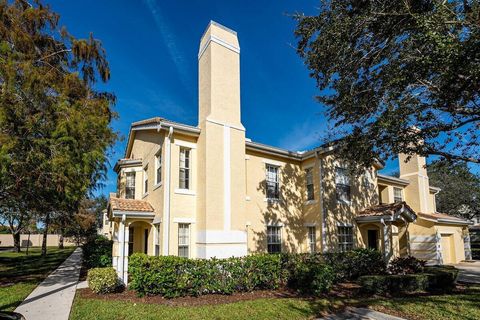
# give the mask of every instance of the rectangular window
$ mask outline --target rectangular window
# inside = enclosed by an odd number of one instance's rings
[[[156,238],[155,241],[155,255],[158,256],[160,255],[160,235],[161,237],[160,230],[160,224],[156,224],[154,225],[155,227]]]
[[[189,189],[190,185],[190,150],[191,149],[182,147],[180,148],[179,175],[179,188],[182,189]]]
[[[397,187],[394,187],[394,202],[402,202],[403,200],[403,198],[402,189]]]
[[[267,247],[268,253],[280,253],[281,251],[281,227],[277,226],[268,226],[267,229]]]
[[[181,223],[178,226],[178,256],[188,258],[189,256],[189,224]]]
[[[162,179],[162,150],[160,149],[157,153],[155,157],[155,164],[156,168],[155,173],[155,184],[157,184],[161,183]]]
[[[310,226],[309,228],[308,226],[308,244],[310,253],[314,253],[316,250],[316,229],[314,226]]]
[[[125,198],[128,199],[134,199],[135,197],[135,172],[127,172],[126,175],[125,194]]]
[[[352,249],[353,249],[353,227],[345,226],[338,226],[338,235],[339,251],[344,252],[348,251]]]
[[[266,167],[266,193],[267,199],[279,199],[279,179],[278,174],[279,168],[276,166],[271,165],[267,164]]]
[[[350,178],[348,172],[348,170],[344,168],[336,167],[335,170],[336,195],[338,201],[343,202],[349,202],[351,198]]]
[[[313,172],[312,168],[310,168],[305,170],[306,180],[307,198],[307,200],[314,200],[314,191],[313,176]]]
[[[144,188],[144,193],[145,195],[148,191],[148,166],[145,166],[143,172]]]

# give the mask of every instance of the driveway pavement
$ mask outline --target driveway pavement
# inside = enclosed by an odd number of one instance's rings
[[[17,308],[15,311],[23,315],[28,320],[68,320],[78,281],[81,267],[82,257],[82,252],[79,247],[66,260],[39,285],[31,293]]]
[[[464,262],[457,264],[453,265],[457,268],[460,269],[460,270],[457,281],[460,282],[467,283],[480,284],[480,261],[477,261],[473,262]]]

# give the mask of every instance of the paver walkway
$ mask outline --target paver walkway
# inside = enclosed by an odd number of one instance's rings
[[[463,262],[459,264],[454,265],[456,268],[460,269],[457,281],[460,282],[467,283],[480,284],[480,261],[476,261],[474,262]]]
[[[82,257],[82,251],[78,247],[69,257],[36,288],[30,294],[17,308],[15,312],[21,313],[27,320],[68,320],[78,281],[81,267]]]
[[[337,314],[328,316],[321,319],[330,320],[370,320],[405,320],[405,319],[389,315],[379,312],[365,308],[351,308],[346,309],[347,310]]]

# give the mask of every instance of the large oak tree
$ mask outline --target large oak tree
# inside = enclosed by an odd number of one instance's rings
[[[334,123],[334,137],[341,138],[337,143],[339,152],[346,158],[364,165],[370,165],[376,158],[385,159],[394,157],[399,152],[428,156],[432,155],[452,161],[465,161],[480,164],[479,134],[480,116],[480,1],[470,0],[459,1],[429,0],[325,0],[320,3],[318,16],[296,15],[298,24],[295,33],[298,38],[298,52],[306,64],[320,91],[318,100],[325,105],[328,118]]]
[[[7,217],[11,223],[12,232],[19,231],[33,213],[40,218],[46,231],[53,216],[75,213],[82,198],[95,187],[106,171],[105,164],[108,150],[117,137],[109,125],[115,115],[112,108],[115,98],[111,93],[99,91],[96,87],[98,81],[106,82],[110,76],[109,67],[102,44],[91,35],[86,39],[78,39],[59,26],[59,16],[38,1],[17,0],[13,1],[0,0],[0,214]],[[47,242],[44,235],[44,248]]]

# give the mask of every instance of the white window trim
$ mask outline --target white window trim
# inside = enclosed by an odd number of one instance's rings
[[[313,222],[309,223],[304,223],[304,227],[317,227],[317,223],[316,222]]]
[[[195,219],[193,218],[188,218],[178,217],[173,219],[173,223],[190,224],[195,224]]]
[[[174,144],[180,147],[183,147],[192,149],[196,149],[197,147],[198,146],[194,143],[181,140],[177,139],[175,139],[174,142]]]
[[[285,164],[286,163],[284,163],[277,161],[269,159],[263,158],[262,161],[263,163],[274,166],[281,167]]]
[[[282,195],[280,191],[281,185],[280,173],[281,167],[282,166],[278,165],[266,162],[264,167],[265,173],[265,196],[264,201],[267,202],[272,202],[272,203],[276,202],[280,202],[284,199],[282,199]],[[268,185],[267,187],[268,182],[267,178],[268,176],[268,171],[267,166],[270,166],[278,168],[277,169],[278,197],[279,198],[269,198],[267,197],[268,191]]]
[[[163,177],[160,178],[162,178],[160,182],[157,183],[158,177],[158,171],[159,167],[161,167],[161,171],[163,171],[163,167],[162,160],[163,162],[162,152],[162,148],[160,148],[155,154],[155,158],[154,156],[155,162],[154,183],[154,189],[158,188],[162,183],[163,181]],[[159,164],[158,157],[160,157],[160,166]]]
[[[148,189],[148,164],[143,167],[143,173],[142,175],[143,179],[142,188],[143,194],[142,198],[146,197],[149,194]],[[147,192],[145,189],[145,184],[147,181]]]
[[[161,182],[159,183],[155,185],[154,185],[152,190],[155,190],[159,188],[163,185],[163,182]]]
[[[184,189],[176,188],[174,191],[175,194],[179,194],[186,195],[195,196],[196,194],[196,192],[190,189]]]
[[[180,226],[180,224],[184,224],[188,225],[188,238],[187,245],[183,245],[181,246],[186,246],[188,249],[188,256],[185,258],[191,258],[192,254],[191,249],[192,249],[191,240],[192,242],[191,231],[191,224],[189,223],[179,223]],[[179,231],[180,229],[178,225],[177,230],[178,230],[177,241],[177,256],[180,248],[179,238],[180,240],[180,235]]]

